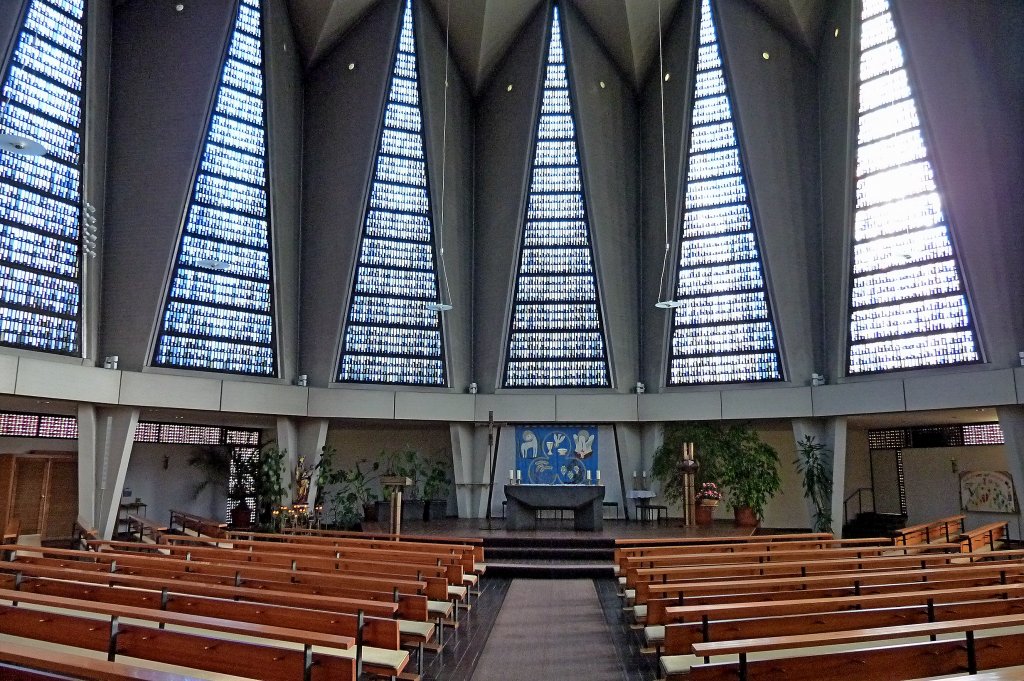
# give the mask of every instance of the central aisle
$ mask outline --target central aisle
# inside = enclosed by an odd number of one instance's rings
[[[510,586],[471,681],[562,681],[568,679],[586,679],[590,681],[621,681],[625,676],[618,660],[610,631],[604,617],[593,580],[545,580],[515,579]]]

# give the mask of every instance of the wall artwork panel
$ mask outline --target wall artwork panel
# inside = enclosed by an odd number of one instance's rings
[[[598,428],[594,425],[567,426],[563,425],[528,425],[515,427],[516,455],[516,470],[522,484],[542,484],[563,485],[588,484],[588,478],[592,484],[598,482]]]
[[[961,506],[964,511],[973,512],[1002,513],[1017,513],[1018,507],[1012,475],[1008,472],[1002,471],[967,471],[960,474],[960,484]]]

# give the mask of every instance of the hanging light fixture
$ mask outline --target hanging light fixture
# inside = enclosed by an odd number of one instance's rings
[[[17,155],[26,156],[44,156],[47,152],[46,147],[40,142],[30,138],[14,134],[2,134],[0,137],[0,151]]]
[[[444,92],[442,139],[442,168],[441,183],[440,216],[437,237],[439,259],[444,287],[439,293],[439,297],[437,301],[426,302],[426,308],[431,311],[444,312],[452,310],[450,289],[444,255],[444,242],[443,235],[445,215],[447,129],[448,107],[449,65],[450,58],[449,53],[450,17],[451,0],[448,0],[446,8]]]
[[[659,300],[655,303],[655,307],[662,309],[674,309],[682,306],[683,302],[674,298],[670,295],[663,298],[665,278],[670,254],[668,205],[667,184],[668,180],[667,171],[664,84],[667,78],[664,70],[662,28],[661,0],[658,0],[658,29],[660,105],[661,109],[660,121],[661,125],[661,148],[663,179],[664,250],[658,293]]]

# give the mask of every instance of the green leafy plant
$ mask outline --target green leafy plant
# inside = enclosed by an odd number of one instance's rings
[[[812,435],[805,435],[803,439],[796,443],[798,457],[794,460],[798,473],[801,475],[805,498],[810,500],[814,508],[814,532],[832,532],[831,502],[833,487],[831,456],[832,452]]]
[[[447,500],[451,483],[445,462],[436,459],[429,467],[423,486],[423,495],[425,499],[432,500]]]
[[[661,483],[661,493],[668,502],[675,503],[683,501],[685,496],[682,444],[695,443],[695,460],[700,464],[694,479],[696,488],[706,481],[721,484],[724,480],[726,462],[730,459],[737,445],[734,433],[717,423],[687,422],[666,423],[663,430],[663,443],[654,453],[651,475]]]
[[[202,471],[205,475],[204,479],[196,485],[193,491],[193,499],[198,498],[203,491],[209,487],[221,491],[227,496],[230,491],[228,487],[232,463],[232,449],[225,445],[203,445],[194,448],[190,453],[188,464]]]
[[[275,444],[271,442],[266,444],[260,451],[256,461],[255,480],[255,495],[257,499],[259,523],[263,526],[268,527],[274,524],[273,511],[280,506],[283,497],[286,491],[284,480],[284,472],[283,465],[288,450],[277,448]]]
[[[728,506],[733,509],[740,507],[749,507],[759,520],[763,520],[764,510],[768,502],[781,488],[780,465],[778,454],[771,446],[761,440],[757,433],[748,426],[733,426],[738,447],[725,466],[725,474],[722,481],[727,489]]]
[[[383,453],[382,457],[385,476],[399,476],[411,479],[412,483],[404,493],[407,500],[419,500],[423,498],[423,486],[428,473],[427,465],[417,452],[407,444],[404,449]],[[389,498],[391,490],[385,489],[385,499]]]

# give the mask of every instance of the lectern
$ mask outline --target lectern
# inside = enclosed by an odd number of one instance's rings
[[[391,490],[390,497],[390,534],[400,534],[401,530],[402,506],[402,499],[404,488],[412,484],[412,480],[404,476],[382,476],[380,480],[382,487],[387,490]]]

